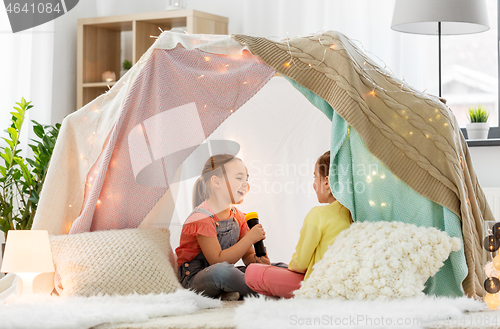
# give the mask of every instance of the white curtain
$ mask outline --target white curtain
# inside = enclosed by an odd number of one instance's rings
[[[24,97],[28,101],[33,101],[34,108],[28,111],[22,130],[21,139],[21,147],[25,156],[28,149],[28,140],[35,136],[32,132],[31,120],[35,120],[41,123],[50,123],[50,118],[52,102],[52,84],[54,40],[54,23],[50,22],[26,31],[19,32],[14,35],[12,32],[4,6],[0,13],[0,42],[2,50],[0,54],[0,63],[2,63],[2,72],[0,82],[0,137],[7,137],[5,131],[10,124],[12,108]],[[1,139],[0,144],[4,148],[7,144]]]

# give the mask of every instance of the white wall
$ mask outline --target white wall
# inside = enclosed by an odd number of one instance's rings
[[[473,165],[479,180],[481,186],[491,188],[500,188],[500,146],[488,147],[471,147],[470,150]]]

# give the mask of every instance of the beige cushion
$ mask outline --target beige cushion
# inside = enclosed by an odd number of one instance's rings
[[[415,297],[423,295],[424,284],[428,278],[436,274],[449,256],[450,252],[459,250],[462,242],[457,238],[452,238],[446,233],[435,228],[426,228],[400,222],[383,222],[371,222],[355,223],[338,235],[335,241],[325,253],[321,261],[314,265],[312,274],[302,284],[300,289],[294,292],[297,298],[339,298],[365,300]]]
[[[102,231],[50,237],[52,252],[56,270],[56,289],[60,295],[76,295],[89,296],[101,294],[120,295],[135,293],[141,294],[158,293],[169,293],[181,288],[174,271],[169,260],[170,249],[170,232],[166,229],[124,229],[120,230]]]

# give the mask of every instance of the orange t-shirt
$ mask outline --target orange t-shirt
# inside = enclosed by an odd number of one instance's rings
[[[191,261],[201,250],[201,248],[196,238],[197,235],[201,235],[211,237],[217,237],[217,233],[214,222],[221,220],[216,215],[212,218],[201,212],[196,212],[187,218],[182,228],[179,247],[175,251],[177,255],[177,262],[179,267],[185,262]],[[243,213],[235,207],[233,207],[237,213],[234,216],[239,226],[239,238],[238,240],[245,236],[249,229],[245,219],[245,214]],[[205,200],[199,207],[204,208],[213,214],[213,212]]]

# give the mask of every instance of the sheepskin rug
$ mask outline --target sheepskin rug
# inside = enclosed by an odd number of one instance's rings
[[[462,242],[457,238],[451,238],[447,233],[434,228],[418,227],[412,224],[380,221],[355,223],[338,235],[335,241],[325,253],[321,261],[315,264],[313,272],[302,284],[300,289],[294,292],[296,298],[341,298],[363,300],[387,300],[395,297],[402,298],[424,296],[423,289],[427,279],[437,273],[449,256],[450,252],[459,250]]]
[[[254,298],[246,299],[243,305],[237,307],[235,317],[238,329],[308,328],[432,328],[477,328],[492,328],[500,326],[500,314],[487,310],[485,303],[464,297],[454,299],[424,296],[409,299],[380,301],[361,301],[333,299],[303,299],[275,300],[264,298]],[[476,314],[481,314],[484,319],[474,318],[465,318],[465,312],[481,312]],[[497,318],[496,326],[492,326],[492,318]],[[487,317],[489,326],[484,326]]]
[[[77,297],[65,297],[33,295],[33,297],[11,298],[3,302],[0,306],[0,327],[4,329],[18,328],[59,329],[79,329],[94,327],[101,324],[134,323],[146,322],[151,318],[169,316],[191,314],[203,309],[218,308],[222,305],[220,300],[204,297],[188,290],[181,289],[171,294],[112,296]]]

